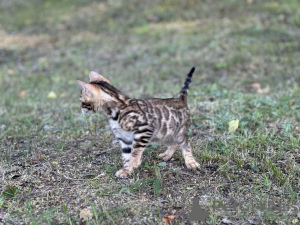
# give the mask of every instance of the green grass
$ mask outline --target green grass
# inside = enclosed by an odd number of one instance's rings
[[[225,217],[235,223],[246,223],[250,220],[259,220],[261,224],[286,224],[295,222],[299,211],[291,205],[300,205],[299,187],[300,151],[300,63],[300,4],[297,0],[277,1],[241,1],[235,0],[213,1],[100,1],[43,1],[39,0],[9,1],[0,1],[0,93],[0,222],[20,224],[75,224],[80,221],[79,214],[83,208],[88,208],[94,215],[88,224],[162,224],[162,217],[168,215],[179,215],[173,224],[186,224],[192,205],[192,197],[199,196],[201,208],[211,213],[205,224],[220,224]],[[196,68],[189,94],[189,106],[191,110],[191,125],[189,133],[195,155],[202,167],[197,171],[187,171],[181,153],[177,151],[171,161],[164,164],[156,157],[165,147],[152,145],[147,148],[143,156],[143,163],[130,178],[122,180],[115,178],[114,174],[121,166],[119,146],[115,142],[104,115],[97,115],[87,118],[81,116],[79,101],[80,88],[75,79],[88,81],[88,70],[98,71],[118,88],[133,98],[148,97],[173,97],[178,93],[191,66]],[[213,201],[219,201],[225,204],[232,199],[242,203],[253,201],[253,205],[243,204],[239,210],[227,211],[220,208],[213,210]],[[258,210],[262,203],[275,202],[282,205],[282,210],[274,209]],[[238,130],[233,134],[228,132],[228,121],[240,119]],[[270,90],[260,95],[251,85],[256,82]],[[52,100],[47,97],[52,90],[58,97]],[[23,91],[25,97],[17,97]]]

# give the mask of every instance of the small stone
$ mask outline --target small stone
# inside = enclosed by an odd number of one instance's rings
[[[3,123],[0,127],[0,130],[4,130],[6,127],[5,123],[4,125]]]
[[[49,125],[45,125],[44,128],[45,132],[46,131],[53,129],[54,127]]]

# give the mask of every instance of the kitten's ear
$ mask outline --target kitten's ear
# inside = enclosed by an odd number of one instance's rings
[[[85,93],[94,95],[96,94],[100,94],[100,89],[98,88],[93,84],[86,83],[79,80],[76,81],[83,87],[83,88],[85,92]]]
[[[79,83],[84,89],[88,83],[82,82],[84,81],[76,80],[78,84]]]
[[[110,81],[105,78],[99,74],[93,71],[90,71],[89,75],[90,79],[90,82],[99,81],[104,81],[110,84]]]

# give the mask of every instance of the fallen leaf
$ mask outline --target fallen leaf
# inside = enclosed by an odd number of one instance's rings
[[[50,93],[49,91],[47,98],[50,99],[56,99],[57,97],[56,93],[52,91]]]
[[[239,121],[238,119],[234,120],[233,120],[228,123],[229,127],[228,126],[228,131],[231,133],[233,133],[238,129]]]
[[[84,222],[91,220],[93,216],[93,213],[91,209],[90,208],[90,207],[86,208],[85,208],[81,210],[79,215],[81,222],[81,224],[87,224]]]
[[[165,223],[169,224],[170,223],[176,218],[176,215],[168,215],[170,216],[165,216],[162,218],[162,222]]]
[[[252,84],[251,87],[257,89],[257,93],[262,94],[267,93],[271,90],[270,89],[268,86],[264,88],[261,88],[261,87],[260,83],[255,82],[255,83]]]
[[[18,95],[16,95],[20,98],[23,98],[27,96],[27,95],[26,91],[21,91],[21,93],[20,91]]]
[[[270,88],[268,87],[264,87],[266,88],[260,89],[261,88],[257,89],[257,93],[262,94],[268,93],[270,90]]]
[[[139,196],[139,199],[144,201],[149,200],[143,196]]]
[[[254,88],[259,89],[261,87],[260,83],[256,82],[252,84],[251,87]]]

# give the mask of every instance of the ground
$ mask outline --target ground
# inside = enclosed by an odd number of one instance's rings
[[[150,1],[133,0],[123,1],[101,1],[65,0],[61,1],[23,0],[2,0],[0,4],[0,85],[1,91],[0,106],[0,223],[9,224],[79,224],[83,213],[91,215],[84,224],[164,224],[165,218],[174,219],[171,224],[299,224],[300,158],[299,136],[300,130],[300,3],[296,0],[264,1],[260,0]],[[194,172],[186,169],[181,152],[177,151],[171,161],[165,163],[156,157],[166,149],[162,146],[151,145],[146,149],[141,166],[128,179],[118,179],[114,175],[121,166],[121,151],[110,130],[105,115],[81,116],[79,100],[80,87],[76,82],[76,78],[88,82],[88,70],[95,70],[110,80],[112,84],[133,98],[157,97],[162,98],[176,96],[183,84],[186,75],[192,66],[196,67],[188,98],[191,117],[189,135],[195,156],[202,167]],[[191,208],[209,212],[209,217],[201,222],[199,218],[192,222]],[[229,126],[229,121],[238,120],[238,128]],[[199,206],[192,206],[194,197],[199,198]]]

